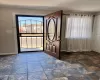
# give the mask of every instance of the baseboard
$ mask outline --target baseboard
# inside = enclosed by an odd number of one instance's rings
[[[72,53],[76,52],[74,53],[79,52],[92,52],[90,51],[73,51],[61,50],[61,52],[65,52],[69,53],[74,52]]]
[[[0,55],[16,55],[18,53],[0,53]]]
[[[91,51],[94,52],[99,53],[100,55],[100,52],[96,51]]]
[[[61,52],[68,52],[65,50],[61,50]]]

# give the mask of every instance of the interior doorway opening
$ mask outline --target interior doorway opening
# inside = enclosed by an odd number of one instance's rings
[[[39,51],[43,51],[43,31],[44,33],[43,29],[44,31],[43,26],[43,16],[37,16],[23,15],[16,15],[16,26],[17,24],[16,28],[17,26],[17,31],[18,45],[18,52],[28,52]]]

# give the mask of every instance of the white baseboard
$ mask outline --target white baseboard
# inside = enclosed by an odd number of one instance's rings
[[[18,53],[0,53],[0,55],[16,55]]]

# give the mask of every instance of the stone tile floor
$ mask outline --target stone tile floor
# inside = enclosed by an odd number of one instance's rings
[[[80,53],[62,54],[61,60],[59,60],[46,54],[43,52],[36,52],[32,53],[22,53],[17,55],[1,56],[0,57],[0,80],[100,80],[100,54],[93,52],[84,53]]]

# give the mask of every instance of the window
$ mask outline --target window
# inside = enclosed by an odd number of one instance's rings
[[[88,16],[84,16],[76,15],[78,16],[74,15],[70,15],[72,16],[66,17],[66,36],[64,37],[69,38],[90,38],[92,33],[92,16],[86,15]]]

